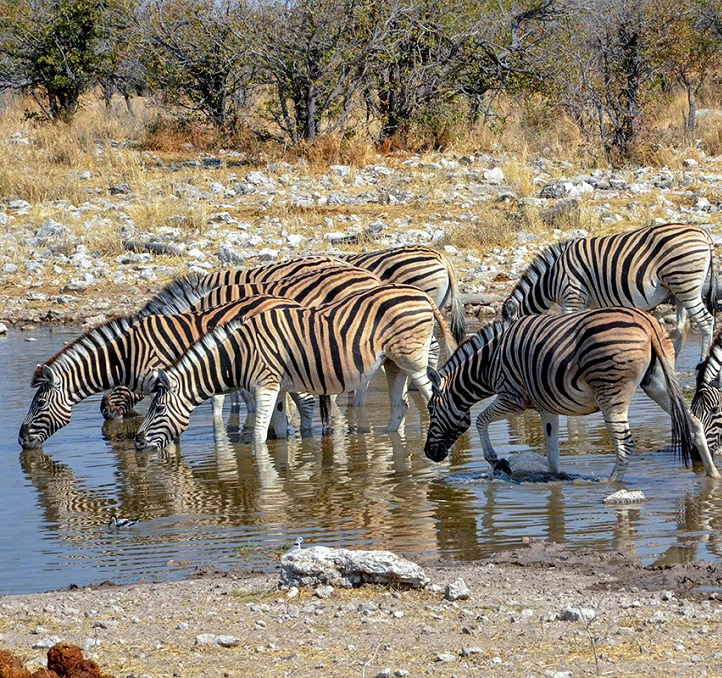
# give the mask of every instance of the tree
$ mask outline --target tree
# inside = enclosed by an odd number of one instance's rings
[[[248,68],[244,65],[245,47],[237,29],[244,11],[242,0],[159,0],[155,4],[147,5],[138,13],[137,24],[143,39],[140,58],[148,85],[160,93],[162,102],[175,108],[201,114],[218,129],[229,129],[235,124],[238,112],[236,95],[249,81]]]
[[[0,20],[0,87],[29,90],[46,117],[55,120],[69,120],[77,110],[81,96],[93,82],[105,59],[100,41],[106,31],[107,5],[96,0],[6,0]]]
[[[645,106],[658,90],[660,69],[670,45],[675,39],[675,28],[684,10],[671,0],[579,0],[568,7],[556,46],[549,49],[548,58],[557,65],[555,72],[556,84],[562,104],[573,116],[582,130],[588,134],[594,126],[608,158],[628,158],[634,153],[644,121]]]
[[[272,119],[284,135],[295,144],[302,140],[314,141],[319,134],[338,131],[346,124],[354,97],[368,73],[372,58],[388,37],[398,6],[395,0],[376,2],[372,0],[269,0],[260,5],[248,24],[247,34],[254,36],[250,48],[250,54],[260,69],[262,80],[273,87],[275,94],[269,110]]]

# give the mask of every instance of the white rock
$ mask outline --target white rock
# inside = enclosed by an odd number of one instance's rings
[[[307,238],[299,234],[291,234],[286,237],[288,242],[291,247],[296,247],[303,242],[307,240]]]
[[[699,195],[694,201],[693,208],[698,211],[711,211],[712,205],[708,199]]]
[[[692,158],[686,158],[688,159],[684,159],[682,163],[685,168],[691,168],[696,167],[700,164],[699,163],[698,161]]]
[[[437,662],[448,663],[454,662],[456,660],[456,656],[451,653],[436,653],[436,654],[433,660]]]
[[[558,615],[559,621],[581,621],[588,623],[596,617],[596,611],[591,608],[572,607],[574,608],[568,608]]]
[[[7,334],[8,329],[6,325],[4,323],[0,323],[0,335],[4,335]]]
[[[80,647],[83,652],[88,652],[96,648],[101,645],[101,640],[97,638],[86,638],[80,646]]]
[[[489,170],[484,170],[483,175],[484,179],[490,183],[496,185],[502,184],[505,180],[505,176],[503,171],[500,167],[496,167]]]
[[[349,166],[343,165],[332,165],[329,169],[331,173],[340,176],[346,176],[350,173],[351,169]]]
[[[11,274],[17,272],[19,267],[15,264],[9,263],[5,264],[2,268],[2,273],[8,275],[6,274]]]
[[[279,254],[278,250],[270,248],[264,248],[259,251],[257,256],[260,260],[269,261],[277,258],[278,254]]]
[[[444,248],[445,252],[452,255],[458,255],[459,253],[458,249],[455,247],[451,245],[445,245]]]
[[[468,599],[470,595],[470,590],[462,578],[458,578],[454,583],[446,585],[444,596],[445,599],[451,601]]]
[[[217,635],[214,639],[215,644],[219,645],[223,647],[235,647],[241,644],[241,639],[231,635]]]
[[[8,209],[18,211],[23,210],[28,210],[31,206],[29,202],[24,200],[11,200],[8,204]]]
[[[43,639],[32,645],[32,649],[48,649],[61,642],[61,638],[58,636],[50,636]]]
[[[316,586],[320,584],[328,584],[348,588],[365,583],[385,583],[406,585],[416,588],[424,587],[430,581],[421,567],[388,551],[371,551],[336,549],[319,546],[315,546],[297,551],[289,551],[281,557],[281,583],[287,585]]]
[[[195,645],[200,645],[215,644],[215,638],[216,638],[215,634],[203,633],[205,634],[200,634],[196,636],[195,641]]]
[[[477,646],[467,647],[463,648],[461,652],[461,656],[465,657],[475,655],[473,654],[478,654],[482,653],[482,649]]]
[[[317,597],[322,599],[330,597],[334,591],[334,587],[329,585],[321,585],[316,588],[314,592]]]
[[[621,505],[644,502],[647,499],[641,490],[633,490],[621,489],[603,499],[603,503],[610,505]]]

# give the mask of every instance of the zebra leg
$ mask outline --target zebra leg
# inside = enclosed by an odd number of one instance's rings
[[[267,439],[269,425],[273,416],[280,389],[278,385],[273,386],[258,386],[255,390],[255,403],[256,407],[254,433],[254,442],[259,443],[265,443]]]
[[[291,392],[290,396],[297,408],[301,419],[301,436],[311,435],[313,426],[314,398],[312,394],[306,393],[297,393]]]
[[[628,421],[628,400],[624,405],[604,402],[599,403],[605,422],[606,426],[614,445],[616,456],[616,461],[609,478],[610,482],[622,482],[625,473],[629,463],[629,458],[636,453],[636,445],[631,432]]]
[[[225,396],[224,394],[218,394],[211,397],[212,402],[213,418],[216,419],[222,418],[223,411],[223,407]]]
[[[476,422],[477,430],[479,434],[485,460],[491,465],[494,472],[501,471],[511,475],[511,467],[506,459],[499,459],[496,452],[493,448],[489,435],[488,430],[489,425],[495,421],[501,420],[513,415],[519,415],[523,413],[526,408],[522,405],[508,398],[499,395],[478,416]]]
[[[385,370],[388,383],[389,396],[391,405],[391,412],[390,421],[385,430],[389,433],[397,432],[406,415],[408,409],[407,390],[407,379],[406,375],[396,364],[389,360],[385,361]]]
[[[550,471],[554,476],[559,476],[559,458],[560,454],[559,441],[559,416],[555,414],[544,412],[540,412],[541,421],[545,438],[546,456]]]
[[[256,405],[255,400],[253,396],[248,390],[244,389],[239,389],[239,395],[243,400],[248,414],[253,414],[256,410]]]
[[[712,343],[714,330],[714,318],[710,312],[705,308],[700,298],[691,303],[683,302],[692,322],[696,325],[702,336],[701,360],[705,358],[709,347]],[[677,347],[675,342],[675,353]]]
[[[676,334],[674,342],[675,359],[678,357],[685,339],[688,327],[687,323],[688,317],[687,309],[679,302],[676,303]]]
[[[288,421],[286,403],[286,394],[283,393],[278,395],[277,399],[274,405],[271,419],[271,423],[273,427],[276,439],[288,439]]]

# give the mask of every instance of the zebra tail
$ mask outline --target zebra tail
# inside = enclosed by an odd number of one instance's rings
[[[710,277],[710,282],[706,302],[707,309],[712,315],[714,323],[718,300],[717,271],[717,265],[714,256],[714,249],[711,250]]]
[[[457,344],[461,343],[466,338],[466,326],[464,314],[464,307],[461,301],[456,274],[452,265],[448,261],[447,266],[450,290],[451,312],[450,330]]]
[[[325,431],[328,428],[330,420],[331,401],[329,395],[319,395],[319,407],[320,415],[322,423],[322,427]]]
[[[689,466],[691,460],[702,461],[701,455],[694,442],[693,426],[690,412],[674,369],[663,349],[660,338],[657,334],[652,342],[652,349],[656,358],[660,362],[666,382],[668,396],[671,404],[672,432],[672,449],[680,455],[685,466]]]
[[[439,309],[431,298],[429,296],[428,298],[431,305],[434,317],[442,332],[445,345],[449,354],[453,353],[457,347],[457,341],[455,337],[449,329]],[[452,316],[452,328],[453,326],[453,314]],[[462,332],[462,339],[464,335]]]

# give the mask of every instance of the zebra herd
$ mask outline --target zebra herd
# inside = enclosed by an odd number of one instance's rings
[[[362,405],[365,385],[382,366],[386,374],[391,410],[387,432],[399,430],[407,410],[408,379],[427,401],[430,417],[425,453],[433,461],[444,460],[453,444],[471,425],[470,407],[486,397],[497,396],[476,419],[484,456],[495,472],[510,471],[509,462],[496,456],[488,431],[491,422],[533,409],[540,412],[550,472],[564,478],[559,469],[559,415],[582,415],[601,410],[617,454],[610,480],[621,481],[635,448],[628,421],[629,402],[638,385],[672,417],[673,446],[686,462],[700,460],[708,477],[720,477],[712,458],[722,438],[722,393],[718,388],[722,354],[722,332],[713,335],[717,287],[712,241],[705,230],[689,225],[667,224],[610,236],[582,238],[551,245],[532,262],[504,303],[502,317],[467,339],[455,272],[447,256],[423,246],[403,247],[344,257],[311,256],[249,269],[227,269],[206,276],[174,280],[133,316],[112,320],[82,335],[37,369],[31,383],[37,390],[18,436],[22,447],[38,447],[69,422],[73,406],[91,394],[106,391],[100,408],[106,418],[125,416],[144,395],[154,396],[134,441],[138,449],[161,449],[186,429],[193,408],[214,397],[214,415],[220,415],[222,395],[240,390],[250,412],[254,412],[253,441],[264,444],[271,425],[279,438],[288,434],[284,394],[291,395],[300,414],[302,435],[311,432],[314,395],[319,395],[324,421],[331,396],[356,391],[355,405]],[[688,316],[703,335],[703,361],[698,368],[696,395],[689,410],[673,368]],[[660,323],[645,312],[668,300],[677,304],[677,340],[674,347]],[[436,372],[434,325],[451,357]],[[451,303],[449,328],[438,310]],[[563,315],[543,314],[557,303]]]

